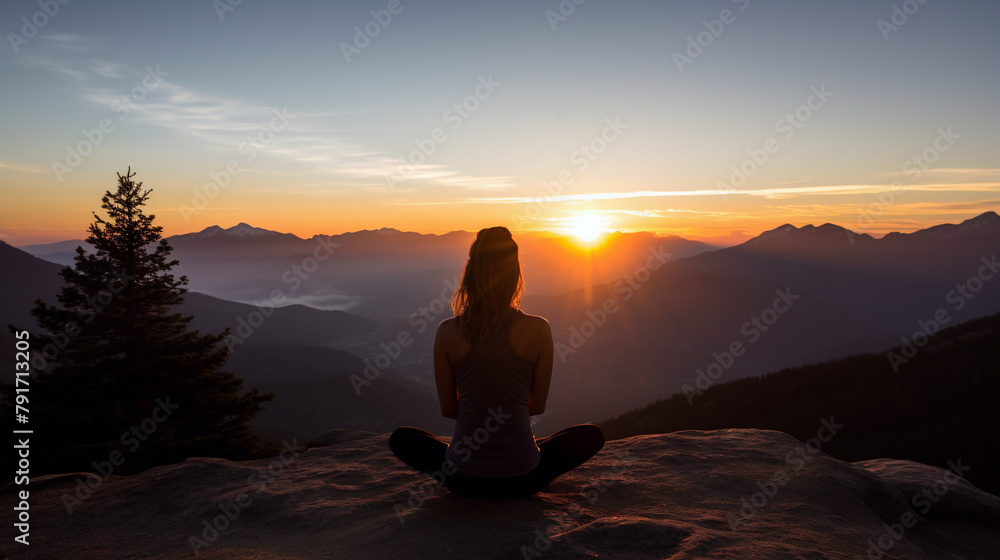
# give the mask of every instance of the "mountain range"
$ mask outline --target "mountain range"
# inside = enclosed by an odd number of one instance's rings
[[[711,372],[722,382],[853,354],[884,351],[920,330],[920,324],[943,310],[952,324],[1000,311],[1000,282],[992,281],[1000,245],[1000,215],[990,211],[962,222],[876,238],[834,225],[777,227],[737,246],[720,249],[680,238],[640,233],[613,233],[591,250],[563,237],[539,234],[517,234],[527,290],[521,309],[548,318],[557,344],[553,386],[547,413],[535,419],[540,436],[571,422],[598,421],[671,395]],[[229,366],[264,389],[298,395],[279,406],[281,396],[260,419],[276,430],[321,430],[343,426],[380,431],[399,424],[442,426],[434,401],[431,344],[436,323],[450,315],[448,302],[474,234],[467,232],[431,235],[380,229],[306,239],[241,224],[167,238],[191,283],[184,311],[195,315],[195,327],[216,332],[229,325],[237,336],[252,331],[237,347]],[[0,320],[28,324],[31,302],[39,296],[51,303],[59,285],[58,266],[2,244],[0,283],[7,301]],[[377,362],[380,378],[360,389],[350,379]],[[26,247],[53,260],[68,244]],[[283,368],[281,355],[310,356]],[[323,404],[344,395],[346,400],[334,408]],[[405,347],[393,346],[400,337],[413,341]]]
[[[555,413],[563,403],[573,402],[573,409],[592,411],[585,419],[596,420],[666,397],[707,374],[710,368],[724,381],[858,353],[883,351],[920,330],[920,322],[945,312],[950,325],[1000,311],[1000,282],[995,279],[1000,243],[1000,217],[991,211],[958,224],[876,239],[855,236],[840,226],[779,227],[740,245],[673,261],[631,282],[603,285],[558,296],[525,298],[524,307],[547,317],[554,327],[557,345],[557,371],[566,381],[553,383]],[[605,306],[618,310],[601,321]],[[564,419],[580,419],[579,413]]]

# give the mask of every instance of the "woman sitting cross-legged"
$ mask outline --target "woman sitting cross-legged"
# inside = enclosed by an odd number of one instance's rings
[[[588,460],[603,447],[604,437],[599,427],[591,423],[568,427],[546,438],[534,439],[529,416],[543,414],[549,390],[553,361],[553,342],[550,328],[545,318],[523,314],[518,307],[523,288],[517,246],[506,227],[481,229],[472,245],[460,285],[452,298],[453,317],[439,324],[434,344],[434,371],[442,415],[457,420],[450,444],[420,428],[402,427],[393,432],[388,445],[402,462],[437,478],[450,491],[467,497],[510,498],[529,496],[544,488],[551,481]]]

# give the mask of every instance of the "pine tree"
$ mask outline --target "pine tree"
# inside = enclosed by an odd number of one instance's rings
[[[187,277],[170,274],[177,261],[170,258],[172,247],[161,237],[162,227],[152,224],[155,216],[142,213],[151,191],[134,182],[130,167],[125,176],[118,174],[117,192],[107,191],[101,201],[107,220],[95,213],[87,241],[94,248],[90,255],[78,246],[74,266],[61,270],[65,283],[56,306],[38,300],[32,312],[45,332],[34,339],[58,341],[59,354],[45,356],[49,364],[35,379],[37,433],[47,439],[40,460],[44,471],[95,470],[94,463],[115,463],[115,473],[125,474],[199,455],[240,459],[267,453],[247,424],[274,395],[259,393],[257,387],[241,395],[243,380],[233,373],[220,370],[228,359],[227,330],[217,336],[187,329],[192,317],[175,312],[186,291]]]

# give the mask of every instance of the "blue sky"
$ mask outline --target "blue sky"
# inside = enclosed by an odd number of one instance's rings
[[[68,3],[43,18],[39,2],[5,2],[0,10],[0,28],[7,40],[0,52],[0,185],[0,237],[14,244],[80,237],[102,194],[129,164],[155,193],[150,205],[169,234],[240,222],[306,235],[388,226],[434,233],[501,223],[521,229],[565,229],[586,216],[610,229],[643,229],[706,239],[747,236],[782,223],[834,223],[877,234],[959,220],[1000,206],[1000,4],[986,1],[830,2],[731,0],[696,2],[491,2],[268,2],[245,0],[219,16],[218,1]],[[114,126],[77,165],[70,155],[107,118]],[[930,149],[934,160],[917,176],[902,171],[907,160]],[[793,128],[781,120],[809,103],[814,91],[829,91]],[[348,57],[343,51],[365,27],[378,33]],[[747,164],[771,139],[773,150],[760,165]],[[734,186],[732,168],[753,170],[739,187]],[[21,17],[43,23],[32,38]],[[555,197],[551,185],[561,174],[567,178]],[[702,39],[701,52],[688,51],[689,40]],[[240,171],[218,180],[233,160]],[[698,54],[678,67],[679,55]],[[588,157],[581,146],[601,149]]]

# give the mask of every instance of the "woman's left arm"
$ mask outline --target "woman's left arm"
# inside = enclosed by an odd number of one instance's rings
[[[553,365],[553,341],[550,326],[545,319],[538,317],[534,326],[535,330],[533,339],[537,354],[532,383],[529,393],[528,409],[531,416],[544,414],[551,380]]]

